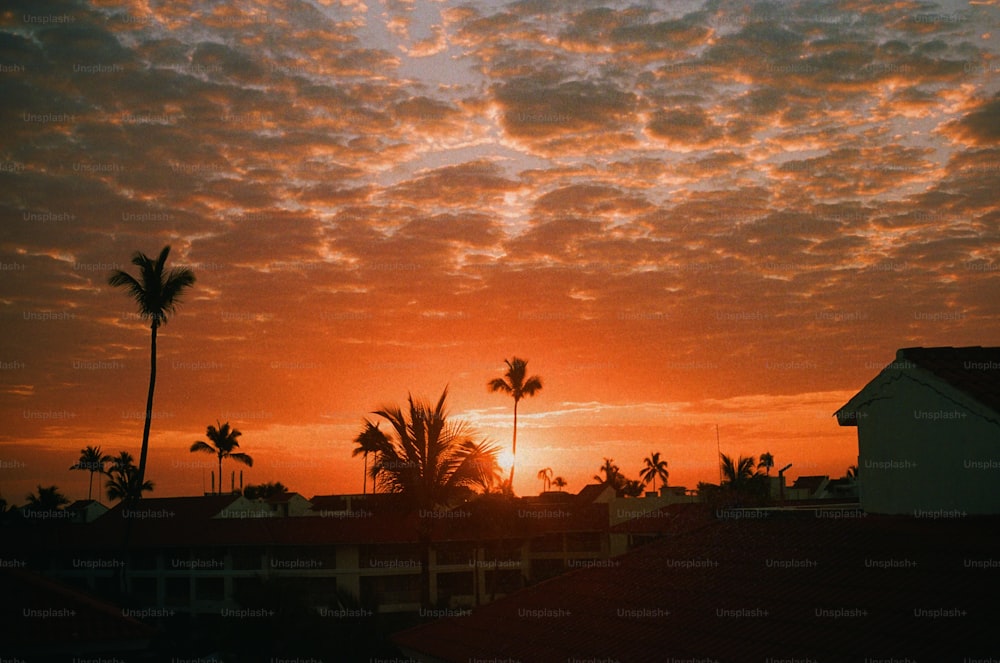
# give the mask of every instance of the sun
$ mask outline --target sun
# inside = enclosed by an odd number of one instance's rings
[[[508,450],[503,450],[498,453],[496,457],[498,465],[505,473],[509,471],[514,462],[514,455]]]

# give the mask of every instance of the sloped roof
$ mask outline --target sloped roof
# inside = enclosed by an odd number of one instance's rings
[[[61,653],[66,654],[84,652],[114,652],[144,649],[156,632],[154,628],[124,614],[121,608],[73,587],[68,586],[52,579],[21,569],[0,569],[0,593],[3,597],[0,619],[4,625],[3,652],[8,655],[29,656]],[[37,616],[49,613],[48,617]]]
[[[902,348],[897,351],[895,360],[883,368],[881,372],[835,413],[841,426],[854,426],[858,424],[857,418],[864,415],[860,411],[862,396],[878,381],[890,373],[905,374],[918,371],[928,373],[996,413],[1000,413],[1000,347],[985,347],[979,346],[957,347],[924,347]]]
[[[829,480],[829,477],[825,475],[807,475],[807,476],[798,476],[790,488],[793,489],[803,489],[808,490],[810,494],[814,493],[822,486],[824,482]]]
[[[405,654],[424,661],[514,660],[527,661],[609,660],[622,662],[680,660],[754,661],[768,660],[861,661],[865,659],[957,660],[995,654],[997,645],[988,629],[995,616],[995,569],[965,569],[965,559],[990,560],[1000,555],[1000,518],[938,520],[867,516],[858,510],[844,509],[836,518],[813,511],[772,513],[768,517],[720,520],[680,535],[661,538],[603,565],[572,571],[473,610],[470,616],[435,620],[392,636]]]

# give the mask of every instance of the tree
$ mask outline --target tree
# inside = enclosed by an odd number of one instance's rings
[[[143,492],[153,491],[154,485],[152,481],[145,480],[140,483],[138,469],[134,464],[134,458],[126,451],[121,451],[118,456],[110,457],[110,465],[107,472],[108,480],[105,485],[107,494],[109,500],[122,500],[126,502],[134,502],[140,499]]]
[[[624,497],[638,497],[642,495],[644,488],[643,482],[639,480],[629,479],[622,477],[623,480],[620,487],[616,490],[618,495]]]
[[[103,454],[100,447],[88,446],[81,450],[80,458],[76,463],[68,469],[73,470],[80,470],[89,471],[90,475],[88,490],[88,500],[92,500],[92,491],[93,477],[95,473],[99,473],[103,474],[105,465],[111,460],[111,457]]]
[[[230,427],[228,422],[217,426],[208,425],[206,429],[206,436],[212,444],[200,440],[193,443],[190,449],[191,453],[199,451],[216,454],[218,459],[219,473],[218,494],[222,494],[222,462],[224,458],[229,458],[252,468],[253,460],[248,454],[233,451],[240,446],[237,439],[242,433],[238,430]]]
[[[543,492],[547,491],[550,487],[552,482],[552,475],[553,473],[551,468],[547,467],[538,471],[536,477],[543,482]]]
[[[720,454],[722,464],[723,480],[722,485],[738,489],[746,485],[753,476],[754,472],[755,459],[753,456],[747,457],[740,456],[738,460],[734,460],[725,454]]]
[[[516,458],[517,421],[518,403],[523,398],[532,396],[542,389],[541,378],[536,375],[527,377],[527,360],[514,357],[510,360],[504,360],[507,368],[502,378],[495,378],[488,383],[488,389],[492,392],[501,392],[512,396],[514,400],[514,420],[511,467],[508,481],[513,489],[513,482]]]
[[[552,485],[559,489],[560,491],[567,485],[567,481],[561,476],[557,476],[552,479]]]
[[[43,487],[39,484],[37,487],[37,495],[33,493],[27,495],[27,508],[33,511],[54,511],[70,503],[70,500],[64,495],[59,492],[58,487],[54,485],[47,487]]]
[[[137,480],[138,485],[144,485],[156,374],[156,341],[158,328],[166,323],[169,316],[174,314],[183,291],[193,285],[196,279],[192,270],[184,268],[174,268],[165,273],[165,265],[170,249],[169,245],[163,248],[155,261],[139,251],[134,254],[131,261],[139,270],[139,279],[122,270],[115,270],[107,281],[113,287],[124,287],[126,291],[137,303],[140,316],[151,321],[150,375]]]
[[[380,448],[384,447],[386,440],[386,436],[378,427],[378,423],[373,423],[365,418],[365,425],[363,431],[353,440],[357,445],[352,453],[352,458],[364,453],[363,494],[366,494],[366,490],[368,471],[368,454],[373,453],[377,454]],[[373,491],[374,493],[375,481],[373,477]]]
[[[385,491],[406,495],[408,507],[418,512],[417,528],[421,552],[421,602],[425,607],[430,605],[430,575],[429,571],[432,517],[423,517],[432,511],[453,506],[459,499],[468,496],[469,490],[477,488],[485,494],[500,480],[496,446],[486,441],[473,442],[474,432],[465,422],[448,419],[445,407],[447,392],[446,387],[435,405],[409,397],[407,411],[395,406],[384,406],[373,413],[389,423],[392,430],[378,445],[377,459],[369,473]]]
[[[770,469],[774,466],[774,458],[772,454],[768,452],[764,452],[766,453],[761,454],[760,459],[757,465],[757,469],[760,470],[761,468],[765,469],[766,475],[769,476]]]
[[[604,484],[613,486],[617,488],[621,482],[619,465],[614,464],[613,459],[605,457],[604,463],[598,471],[604,473],[604,478],[602,479],[599,474],[593,476],[594,480]]]
[[[644,459],[644,468],[640,473],[640,478],[644,485],[653,482],[653,492],[656,492],[656,479],[660,478],[665,486],[668,478],[667,461],[660,459],[660,452],[651,452],[650,456]]]
[[[280,482],[269,482],[255,485],[253,484],[247,484],[243,490],[243,496],[249,499],[256,499],[260,498],[265,499],[288,492],[288,488]]]

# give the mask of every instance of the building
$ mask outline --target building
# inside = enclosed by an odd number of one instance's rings
[[[940,520],[868,515],[854,507],[757,511],[755,517],[713,518],[705,504],[667,506],[677,517],[646,522],[658,530],[658,538],[604,564],[572,571],[456,617],[433,621],[396,633],[393,638],[405,656],[422,663],[466,663],[470,661],[718,661],[954,661],[995,660],[998,645],[989,627],[995,622],[996,565],[1000,546],[1000,519],[993,517]]]
[[[967,347],[904,348],[897,351],[896,358],[835,413],[840,425],[858,428],[858,480],[860,505],[869,513],[951,516],[1000,513],[1000,382],[1000,347]]]

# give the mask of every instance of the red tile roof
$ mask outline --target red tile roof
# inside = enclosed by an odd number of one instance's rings
[[[27,656],[86,652],[97,653],[121,652],[145,648],[151,638],[156,634],[156,630],[123,613],[122,608],[51,579],[20,569],[0,569],[0,594],[3,598],[0,609],[3,637],[0,641],[0,650],[5,655]]]
[[[465,662],[475,660],[565,661],[569,660],[660,661],[683,659],[727,661],[802,660],[822,661],[903,660],[959,660],[998,653],[991,631],[996,616],[997,568],[966,568],[966,562],[1000,559],[1000,520],[994,518],[941,520],[866,516],[853,509],[838,512],[772,513],[766,517],[719,520],[676,536],[664,537],[600,566],[572,571],[475,610],[470,616],[433,621],[396,634],[393,638],[406,654],[425,660]]]

